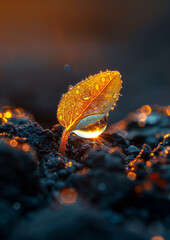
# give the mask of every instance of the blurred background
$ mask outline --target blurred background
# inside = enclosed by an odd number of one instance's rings
[[[144,104],[154,104],[169,105],[170,75],[170,0],[72,0],[31,0],[27,1],[11,0],[0,0],[0,87],[1,91],[0,98],[0,104],[11,105],[24,108],[34,114],[36,119],[45,127],[49,127],[53,124],[57,123],[56,116],[57,106],[62,94],[67,91],[69,85],[73,85],[89,75],[97,73],[101,70],[119,70],[122,75],[123,85],[122,94],[115,111],[111,111],[109,122],[115,122],[126,116],[130,112]]]

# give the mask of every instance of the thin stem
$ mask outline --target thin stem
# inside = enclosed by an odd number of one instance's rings
[[[60,145],[59,153],[64,156],[65,154],[65,149],[68,137],[70,132],[65,130],[64,131],[62,135],[62,139]]]

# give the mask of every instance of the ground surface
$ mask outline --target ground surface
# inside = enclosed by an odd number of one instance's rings
[[[78,239],[141,240],[165,240],[170,239],[170,133],[170,107],[154,107],[152,110],[149,106],[145,106],[131,114],[125,119],[109,127],[107,132],[101,135],[98,139],[92,140],[83,139],[72,134],[69,138],[66,150],[66,156],[62,157],[58,152],[61,136],[63,130],[62,126],[54,126],[51,130],[42,128],[34,119],[32,115],[19,108],[1,107],[0,143],[0,238],[13,240]]]

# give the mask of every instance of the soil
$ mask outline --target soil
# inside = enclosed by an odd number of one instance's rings
[[[95,139],[83,139],[74,134],[70,134],[66,148],[65,158],[58,153],[63,127],[57,125],[53,126],[51,130],[42,128],[35,120],[33,116],[22,109],[7,106],[1,107],[0,130],[0,230],[0,239],[15,240],[35,240],[58,239],[63,240],[67,239],[84,240],[98,239],[119,240],[148,240],[153,239],[157,236],[159,240],[170,239],[170,118],[168,108],[157,106],[152,108],[152,112],[143,112],[143,107],[116,124],[109,126],[107,131]],[[11,115],[4,114],[9,111]]]

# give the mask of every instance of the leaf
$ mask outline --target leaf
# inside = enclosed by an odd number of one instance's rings
[[[60,147],[60,151],[63,155],[64,148],[70,131],[81,128],[99,120],[105,116],[115,104],[119,98],[119,94],[122,84],[120,73],[117,71],[105,71],[89,77],[83,81],[74,86],[72,89],[62,96],[61,100],[58,106],[57,114],[58,122],[65,127],[65,131],[63,134],[62,141]]]

